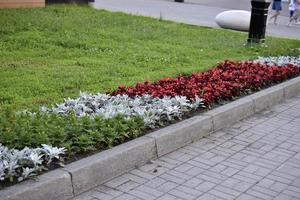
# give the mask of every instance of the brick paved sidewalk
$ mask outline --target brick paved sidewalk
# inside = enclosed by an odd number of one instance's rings
[[[229,128],[217,132],[206,138],[164,156],[142,167],[135,169],[75,198],[74,200],[121,200],[144,199],[148,200],[157,199],[161,200],[186,199],[201,199],[205,200],[218,199],[230,200],[235,199],[241,200],[256,199],[276,199],[281,200],[300,199],[300,94],[299,96],[235,124]]]

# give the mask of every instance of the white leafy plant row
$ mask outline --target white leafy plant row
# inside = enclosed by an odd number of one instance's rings
[[[113,118],[118,115],[122,115],[127,119],[134,117],[141,117],[147,127],[153,128],[162,123],[172,121],[176,119],[181,119],[184,114],[200,107],[204,107],[203,100],[197,97],[192,102],[183,96],[156,98],[149,95],[136,96],[134,99],[126,95],[121,95],[113,96],[105,94],[99,94],[93,95],[86,93],[80,93],[80,97],[76,99],[67,99],[62,103],[50,108],[42,107],[41,111],[45,113],[54,113],[62,115],[67,115],[74,112],[78,117],[89,116],[93,117],[96,116],[100,116],[104,118]]]
[[[45,169],[44,165],[48,165],[54,160],[59,161],[61,155],[65,154],[65,148],[60,148],[54,147],[44,144],[43,144],[41,148],[27,148],[27,147],[22,150],[10,149],[0,144],[0,181],[7,180],[13,181],[16,177],[19,182],[30,177],[35,175]]]
[[[285,66],[291,64],[295,66],[300,67],[300,56],[296,57],[290,56],[280,56],[278,57],[258,57],[258,59],[254,61],[257,62],[261,64],[266,64],[270,66],[276,65],[279,66]]]

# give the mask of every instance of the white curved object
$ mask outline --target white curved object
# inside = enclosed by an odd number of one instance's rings
[[[249,31],[250,21],[251,14],[249,11],[239,10],[228,10],[230,11],[225,11],[221,13],[220,13],[216,16],[215,20],[218,25],[223,28],[236,30],[243,31]]]

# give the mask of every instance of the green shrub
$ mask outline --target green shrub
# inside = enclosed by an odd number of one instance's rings
[[[17,114],[10,110],[0,113],[0,143],[10,148],[22,149],[27,146],[33,148],[40,147],[41,144],[47,144],[59,147],[65,147],[68,151],[68,155],[73,154],[87,152],[92,150],[109,148],[115,145],[136,137],[143,133],[144,129],[144,125],[143,120],[139,118],[125,119],[124,117],[120,116],[110,119],[104,119],[100,117],[91,118],[87,117],[78,118],[73,114],[66,116],[60,116],[56,114],[43,114],[38,112],[34,114],[26,113]]]

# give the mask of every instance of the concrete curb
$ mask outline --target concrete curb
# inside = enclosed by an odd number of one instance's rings
[[[37,180],[29,180],[16,185],[12,186],[0,191],[0,200],[39,200],[45,199],[50,200],[66,200],[71,198],[74,196],[73,192],[72,181],[69,173],[64,171],[61,169],[57,169],[43,175],[39,176]]]
[[[96,154],[72,163],[66,166],[64,170],[70,174],[72,178],[73,188],[75,195],[79,194],[104,182],[110,179],[139,166],[141,166],[148,162],[148,161],[157,157],[156,148],[154,139],[147,137],[141,137],[113,148]]]
[[[64,200],[69,199],[100,184],[110,179],[120,175],[136,167],[143,165],[151,160],[166,154],[197,140],[242,119],[250,116],[255,113],[272,106],[286,99],[296,95],[300,92],[300,76],[285,82],[237,100],[204,113],[169,126],[113,148],[69,164],[63,169],[58,169],[45,174],[38,177],[37,181],[31,180],[6,188],[0,191],[0,200],[39,200],[43,199],[56,200]]]

